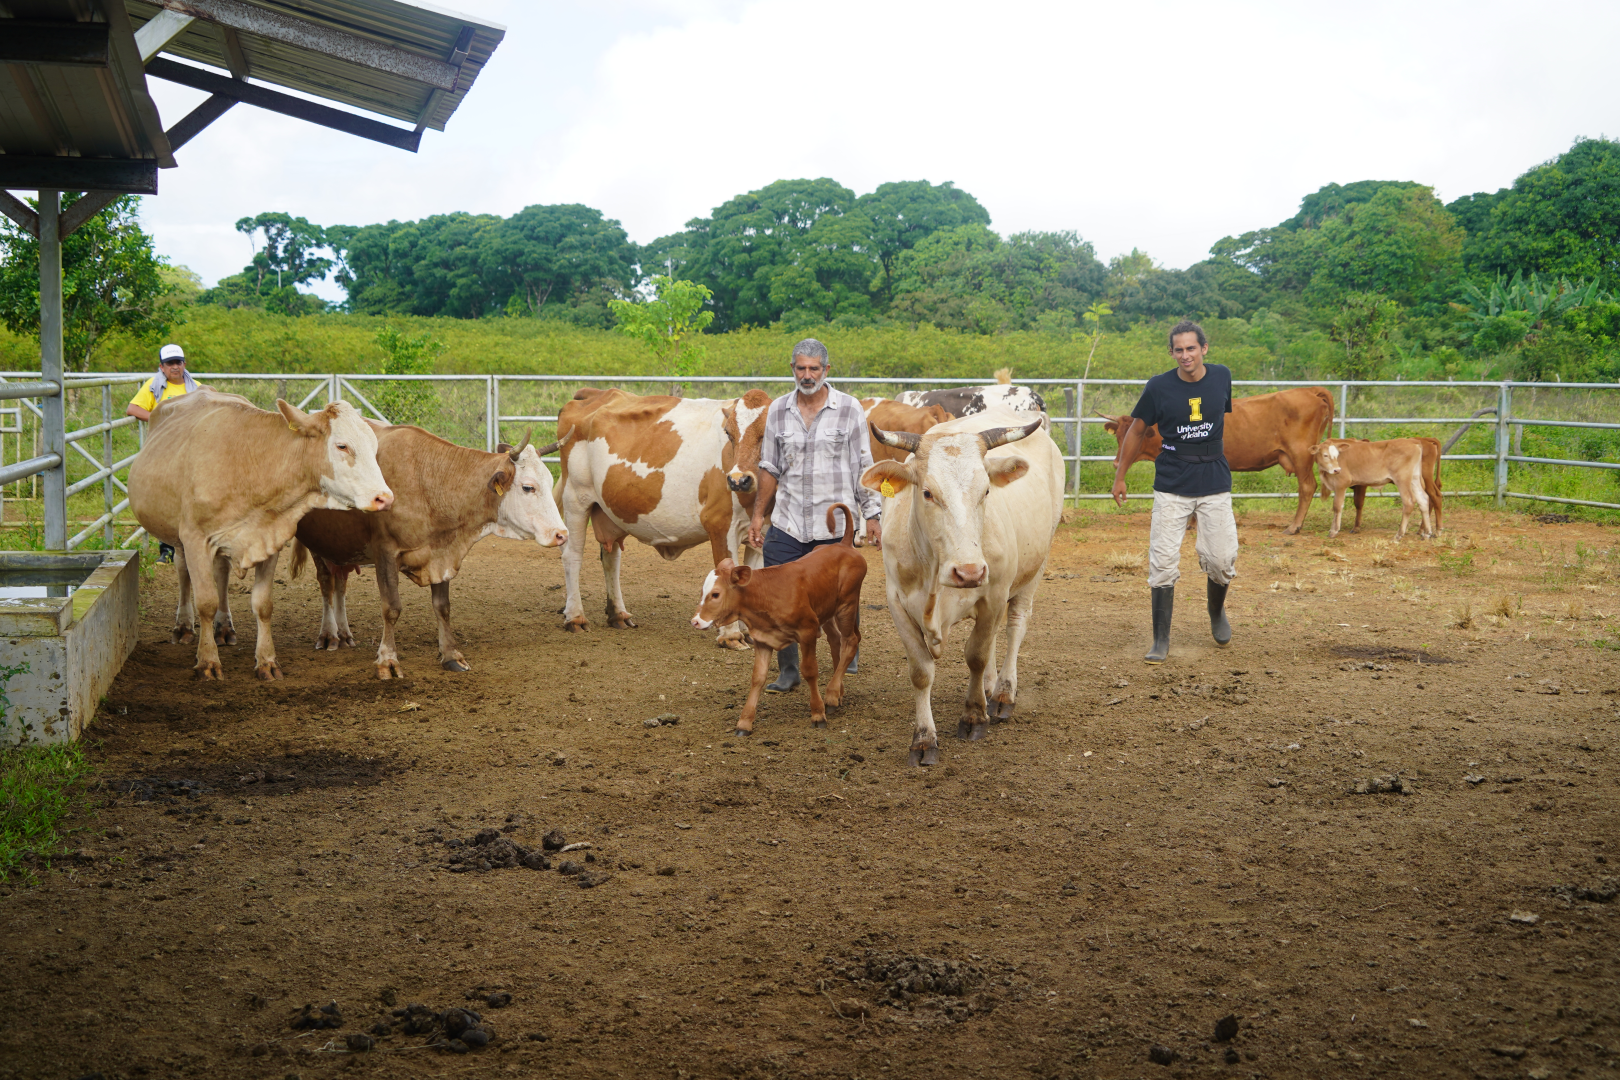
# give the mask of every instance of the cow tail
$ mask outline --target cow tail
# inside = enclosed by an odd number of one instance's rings
[[[834,504],[828,508],[826,520],[829,531],[835,531],[836,527],[834,515],[835,511],[842,510],[845,518],[844,533],[841,541],[842,545],[853,549],[854,543],[854,520],[852,512],[848,506],[840,502]]]
[[[299,541],[295,539],[293,543],[293,561],[290,575],[291,579],[297,579],[308,558],[308,549]]]
[[[1325,404],[1327,409],[1327,419],[1319,436],[1316,441],[1320,441],[1331,430],[1336,411],[1335,401],[1331,392],[1316,386],[1314,390]]]

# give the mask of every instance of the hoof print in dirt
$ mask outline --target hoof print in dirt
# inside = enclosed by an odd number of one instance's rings
[[[583,870],[578,874],[577,881],[578,886],[583,889],[593,888],[605,883],[609,880],[610,875],[606,873]]]
[[[1163,1045],[1156,1044],[1150,1047],[1148,1054],[1150,1062],[1163,1066],[1169,1066],[1178,1058],[1177,1052],[1171,1048]]]
[[[290,1028],[300,1031],[311,1030],[336,1029],[344,1025],[337,1003],[333,1001],[318,1008],[311,1004],[307,1004],[290,1020]]]
[[[1620,893],[1620,878],[1612,877],[1604,877],[1591,885],[1582,886],[1563,884],[1552,887],[1551,891],[1553,895],[1571,904],[1579,901],[1602,904],[1612,903]]]
[[[1230,1013],[1216,1021],[1214,1029],[1214,1039],[1218,1042],[1229,1042],[1237,1036],[1239,1029],[1239,1021],[1236,1015]]]
[[[345,1042],[349,1050],[355,1052],[364,1052],[372,1050],[376,1046],[376,1041],[372,1036],[358,1033],[354,1033],[346,1036]]]
[[[554,829],[546,833],[542,839],[542,848],[547,851],[561,851],[567,844],[566,836],[558,830]]]
[[[1354,794],[1393,794],[1408,795],[1416,793],[1416,788],[1411,782],[1394,775],[1387,774],[1370,779],[1357,781],[1353,790]]]

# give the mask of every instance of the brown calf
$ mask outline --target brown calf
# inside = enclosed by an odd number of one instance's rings
[[[1411,437],[1422,446],[1423,456],[1422,460],[1423,486],[1429,501],[1433,519],[1433,535],[1438,536],[1443,528],[1441,522],[1443,498],[1440,472],[1441,468],[1442,448],[1439,440],[1431,437]],[[1366,489],[1366,485],[1358,485],[1352,488],[1355,513],[1355,521],[1350,532],[1358,533],[1361,525]]]
[[[1433,514],[1424,476],[1424,450],[1422,440],[1407,438],[1375,442],[1347,439],[1329,439],[1310,447],[1310,452],[1322,474],[1323,483],[1333,494],[1333,517],[1329,537],[1335,537],[1340,530],[1346,490],[1356,486],[1380,486],[1386,483],[1395,483],[1401,499],[1403,513],[1396,539],[1404,538],[1414,506],[1419,510],[1423,537],[1434,536]]]
[[[827,510],[828,530],[835,528],[834,511],[843,510],[845,525],[842,543],[821,546],[793,562],[756,570],[724,559],[705,579],[701,600],[691,622],[698,630],[739,620],[746,626],[756,652],[751,687],[735,730],[738,735],[750,735],[772,654],[793,643],[801,647],[803,677],[809,688],[813,726],[826,726],[826,707],[842,704],[844,674],[859,645],[858,617],[861,588],[868,568],[865,559],[853,550],[854,518],[848,506],[838,502]],[[824,632],[835,668],[824,699],[819,687],[815,641]]]

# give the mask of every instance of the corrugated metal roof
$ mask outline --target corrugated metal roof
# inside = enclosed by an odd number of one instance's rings
[[[249,78],[353,106],[407,123],[442,131],[504,35],[506,28],[432,6],[388,0],[325,0],[319,3],[296,0],[247,0],[247,6],[311,23],[441,63],[451,63],[464,31],[470,31],[470,42],[451,91],[248,32],[238,32]],[[199,18],[164,48],[166,54],[226,69],[230,66],[220,25]],[[127,0],[126,7],[137,28],[168,5],[184,11],[184,5]]]
[[[60,66],[12,63],[0,80],[0,150],[15,155],[155,160],[165,168],[174,164],[155,104],[147,94],[141,59],[133,41],[131,24],[122,5],[112,3],[103,12],[70,0],[7,0],[4,7],[12,19],[109,23],[109,67]]]

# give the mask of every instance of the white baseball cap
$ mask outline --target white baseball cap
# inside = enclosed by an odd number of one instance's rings
[[[185,356],[181,346],[171,343],[163,346],[160,351],[160,362],[175,359],[185,360]]]

